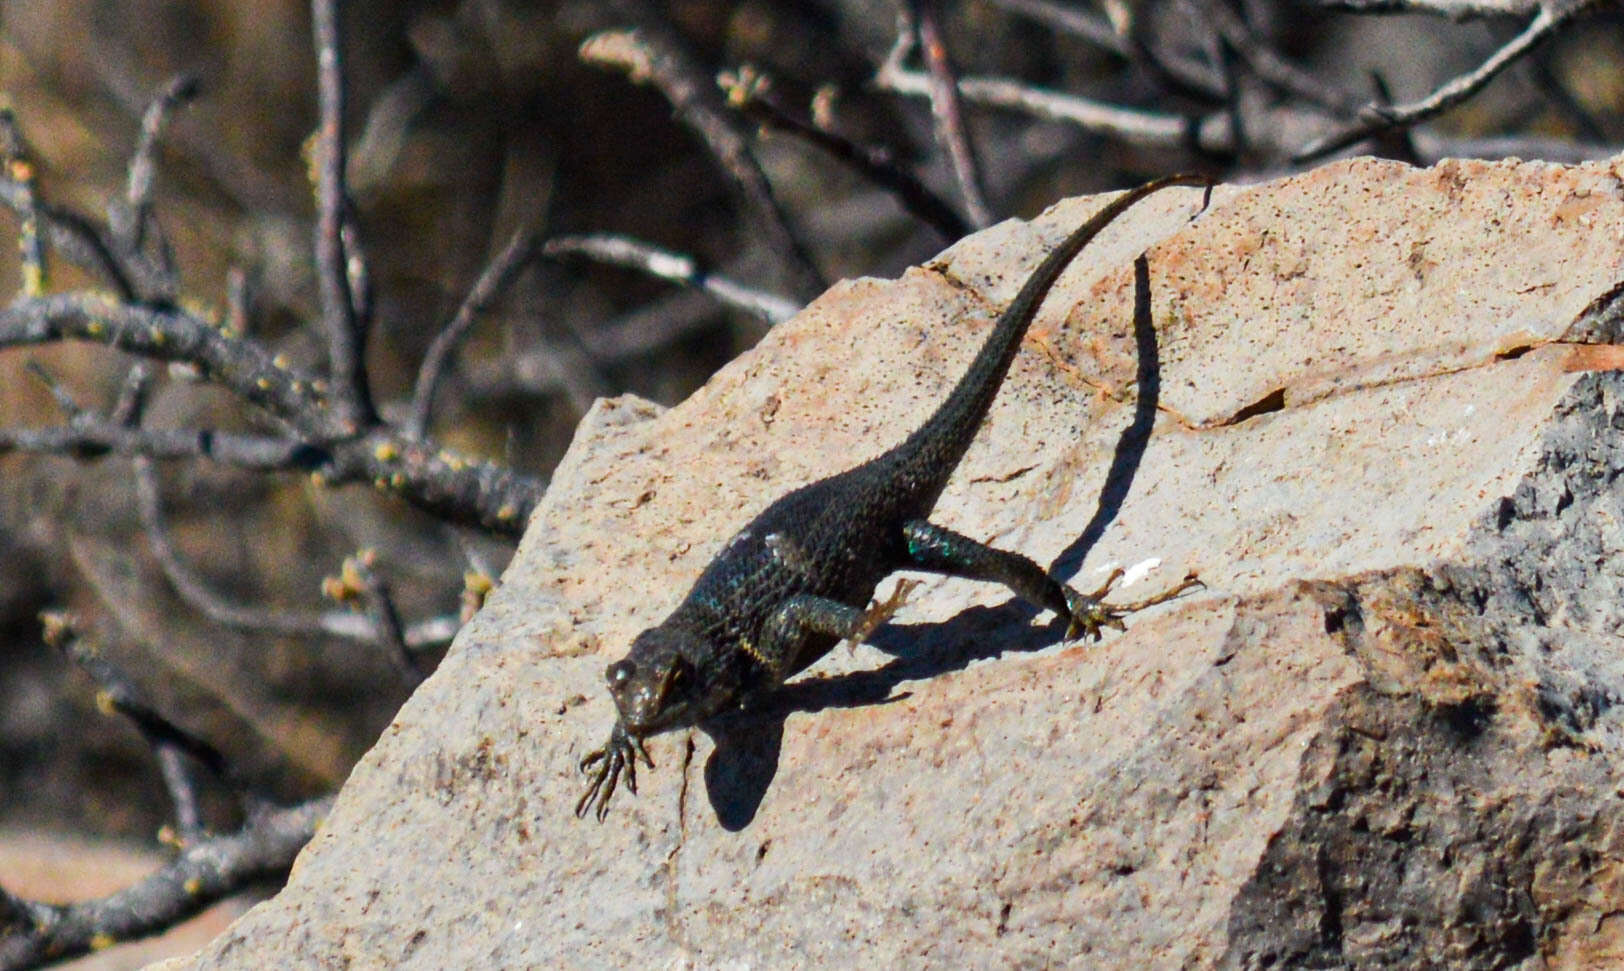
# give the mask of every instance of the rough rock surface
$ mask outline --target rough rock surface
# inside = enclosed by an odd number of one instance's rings
[[[602,402],[584,423],[500,590],[361,765],[281,895],[250,912],[191,962],[198,967],[884,966],[1271,967],[1599,967],[1624,961],[1624,421],[1614,286],[1624,277],[1624,191],[1615,167],[1449,162],[1427,170],[1358,159],[1271,184],[1222,190],[1194,222],[1198,192],[1165,192],[1123,219],[1062,278],[936,519],[1038,557],[1089,588],[1114,564],[1129,568],[1130,599],[1197,569],[1208,589],[1130,619],[1130,630],[1093,645],[1057,644],[1058,627],[991,586],[931,579],[873,646],[837,651],[784,692],[777,707],[652,741],[658,765],[601,825],[574,819],[578,757],[600,743],[613,717],[600,674],[639,629],[660,619],[729,534],[779,493],[884,449],[930,412],[1043,250],[1099,204],[1084,198],[977,235],[900,280],[842,283],[671,411],[629,398]]]

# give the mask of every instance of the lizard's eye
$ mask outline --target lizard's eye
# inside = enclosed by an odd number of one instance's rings
[[[605,678],[612,690],[624,687],[632,681],[636,674],[636,667],[630,660],[621,660],[608,666],[605,672]]]
[[[677,689],[684,685],[693,673],[690,663],[684,657],[678,656],[673,658],[671,662],[662,675],[657,696],[662,703],[673,689]]]

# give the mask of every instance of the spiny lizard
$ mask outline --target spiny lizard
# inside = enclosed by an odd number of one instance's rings
[[[602,821],[621,774],[635,795],[637,759],[653,767],[642,740],[647,736],[698,723],[776,687],[823,656],[843,638],[860,637],[896,609],[897,597],[874,609],[864,610],[880,580],[898,570],[916,570],[1002,583],[1020,596],[1069,619],[1067,639],[1081,634],[1098,638],[1102,627],[1121,628],[1124,615],[1172,598],[1197,582],[1193,576],[1171,589],[1136,603],[1112,605],[1102,601],[1116,575],[1094,594],[1083,594],[1058,581],[1027,556],[992,548],[926,520],[980,426],[1042,301],[1068,263],[1101,230],[1144,196],[1174,185],[1212,185],[1205,177],[1175,174],[1118,195],[1069,236],[1042,261],[1001,316],[973,362],[943,404],[905,441],[857,467],[801,487],[779,499],[738,532],[711,561],[684,600],[665,621],[637,636],[626,657],[608,666],[605,676],[619,715],[606,744],[580,762],[593,777],[575,812],[582,817],[593,807]]]

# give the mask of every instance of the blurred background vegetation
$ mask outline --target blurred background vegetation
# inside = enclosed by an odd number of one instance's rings
[[[625,18],[619,2],[347,2],[349,179],[378,303],[368,365],[384,416],[399,418],[426,349],[512,234],[619,233],[692,256],[719,275],[800,303],[816,293],[767,243],[760,215],[658,88],[582,60],[582,41]],[[168,717],[214,743],[254,788],[286,801],[335,788],[409,692],[383,653],[352,641],[226,629],[180,598],[148,547],[128,458],[0,453],[0,827],[151,838],[171,813],[152,753],[126,722],[97,712],[97,685],[41,640],[40,610],[67,608]],[[309,4],[292,0],[10,0],[0,7],[0,83],[39,170],[39,190],[48,202],[99,216],[121,192],[146,105],[178,73],[196,76],[201,94],[175,114],[159,148],[155,211],[175,250],[186,305],[223,314],[234,288],[245,295],[251,334],[302,367],[320,370],[309,144],[317,113]],[[969,101],[963,110],[991,217],[1030,216],[1055,200],[1195,167],[1230,180],[1266,178],[1306,167],[1291,152],[1330,124],[1325,108],[1260,75],[1257,52],[1218,29],[1231,16],[1254,42],[1357,107],[1385,88],[1394,101],[1412,100],[1479,64],[1521,30],[1535,4],[1501,4],[1519,15],[1455,22],[1428,12],[1375,15],[1286,0],[1072,3],[1049,0],[961,0],[935,4],[947,50],[961,77],[998,78],[1209,125],[1209,135],[1159,143]],[[443,444],[545,478],[594,398],[628,392],[673,404],[760,337],[769,324],[700,292],[585,259],[533,260],[472,331],[439,397],[431,432]],[[180,556],[232,603],[304,612],[336,609],[320,587],[356,549],[372,548],[406,621],[457,615],[466,572],[499,573],[512,543],[444,523],[359,485],[328,490],[299,474],[254,474],[193,461],[160,465],[161,506]],[[886,0],[631,3],[678,35],[709,79],[753,66],[784,105],[861,144],[882,147],[961,213],[967,210],[925,99],[884,90],[873,81],[898,37],[898,3]],[[1572,159],[1607,156],[1624,136],[1624,32],[1606,9],[1567,26],[1465,104],[1410,134],[1392,133],[1350,148],[1425,163],[1454,152]],[[734,117],[822,278],[896,274],[952,242],[874,183],[798,137],[759,130],[741,114]],[[66,420],[39,367],[85,406],[105,410],[118,395],[131,360],[102,346],[74,343],[0,351],[0,425],[45,428]],[[160,367],[146,416],[149,425],[254,430],[259,419],[238,400],[174,366]],[[102,285],[55,260],[49,290]],[[0,280],[21,280],[13,246],[0,251]],[[214,826],[231,826],[230,808],[214,807]],[[1066,29],[1067,16],[1103,33]]]

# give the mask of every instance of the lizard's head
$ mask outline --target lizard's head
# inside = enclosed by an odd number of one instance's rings
[[[645,631],[636,638],[627,657],[608,666],[604,675],[626,732],[639,737],[656,733],[681,724],[691,724],[705,715],[701,703],[702,684],[696,667],[688,655],[700,656],[705,644],[697,636],[681,631],[657,627]]]

